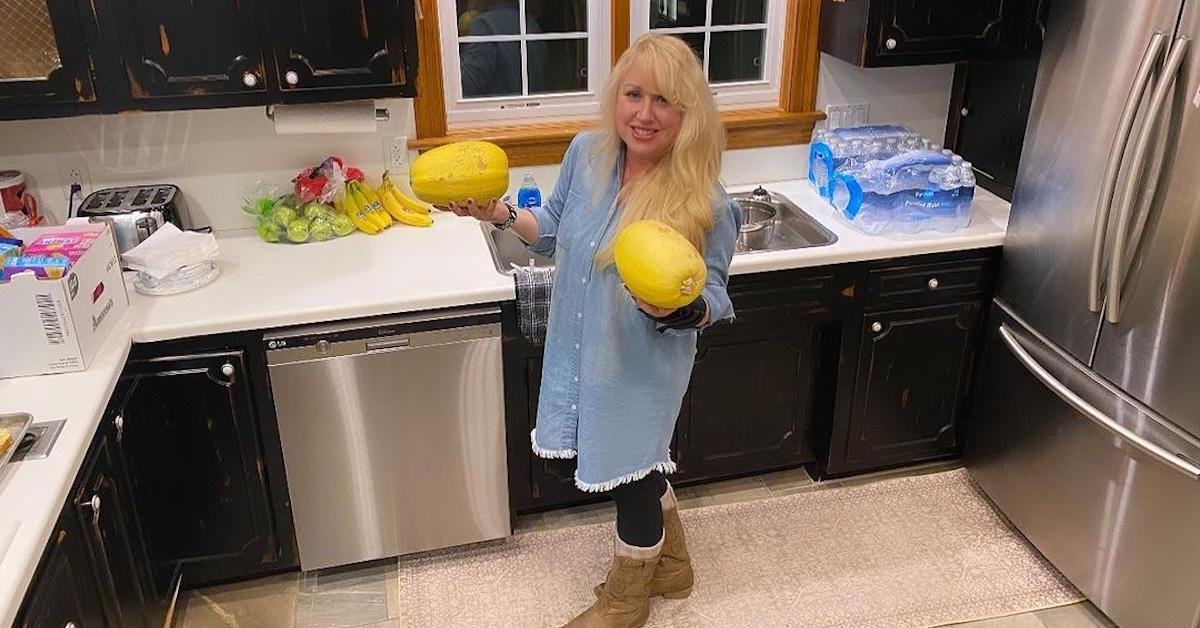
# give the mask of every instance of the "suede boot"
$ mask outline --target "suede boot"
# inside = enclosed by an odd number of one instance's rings
[[[669,599],[684,599],[692,593],[694,574],[678,509],[677,501],[672,487],[668,483],[668,487],[661,499],[664,524],[664,535],[661,554],[648,587],[648,595],[653,596],[662,596]],[[596,586],[594,593],[599,596],[604,587],[603,583]]]
[[[566,628],[638,628],[644,625],[649,615],[649,600],[647,586],[655,570],[663,545],[663,541],[650,548],[630,546],[615,537],[613,562],[605,582],[600,588],[599,598],[594,604],[566,625]]]

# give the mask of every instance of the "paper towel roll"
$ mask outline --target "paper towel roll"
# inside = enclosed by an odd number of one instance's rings
[[[277,134],[372,133],[377,131],[376,108],[373,100],[323,104],[301,105],[277,105],[273,107],[272,119]]]

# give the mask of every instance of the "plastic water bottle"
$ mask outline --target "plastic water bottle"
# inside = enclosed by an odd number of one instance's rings
[[[868,161],[887,158],[903,152],[904,148],[918,145],[922,138],[916,133],[905,127],[894,125],[874,125],[858,127],[845,127],[817,132],[810,143],[809,164],[809,180],[822,196],[829,198],[832,191],[830,183],[837,172],[860,167]]]
[[[518,206],[522,208],[540,207],[542,204],[542,198],[540,190],[531,174],[526,174],[523,179],[520,187],[518,191]]]
[[[894,233],[911,233],[930,229],[949,232],[967,227],[970,221],[970,206],[974,191],[975,179],[970,164],[940,149],[934,150],[919,150],[906,152],[887,159],[869,161],[859,167],[836,173],[831,184],[831,200],[836,208],[857,227],[871,234]]]

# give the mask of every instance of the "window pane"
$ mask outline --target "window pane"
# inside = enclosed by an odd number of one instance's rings
[[[530,93],[545,93],[587,91],[586,71],[588,59],[587,39],[569,39],[567,40],[533,40],[527,42]]]
[[[527,33],[583,32],[587,30],[587,11],[586,0],[526,0]]]
[[[650,0],[650,28],[658,28],[688,27],[705,25],[706,0]]]
[[[518,0],[456,0],[456,13],[458,17],[458,31],[460,36],[480,36],[510,34],[520,34]]]
[[[1,0],[0,5],[0,79],[44,79],[54,70],[61,66],[56,39],[45,0]]]
[[[713,0],[712,17],[712,25],[718,25],[765,23],[765,0]]]
[[[763,76],[763,64],[765,31],[761,30],[743,31],[715,32],[711,34],[709,70],[709,79],[712,83],[751,80],[761,80]]]
[[[704,44],[704,33],[689,33],[675,34],[674,36],[684,41],[693,51],[703,64]]]
[[[459,46],[463,98],[522,95],[521,52],[520,42],[483,42],[479,43],[464,43]]]

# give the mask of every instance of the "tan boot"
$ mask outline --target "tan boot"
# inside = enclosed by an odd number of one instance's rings
[[[649,600],[647,585],[655,570],[663,545],[663,541],[650,548],[630,546],[615,538],[614,559],[604,585],[602,585],[598,601],[566,625],[566,628],[638,628],[644,625],[649,615]]]
[[[692,593],[694,574],[678,509],[677,499],[670,484],[661,499],[664,523],[664,535],[661,555],[648,587],[648,595],[653,596],[662,596],[669,599],[684,599]],[[594,592],[597,596],[601,595],[604,584],[595,586]]]

